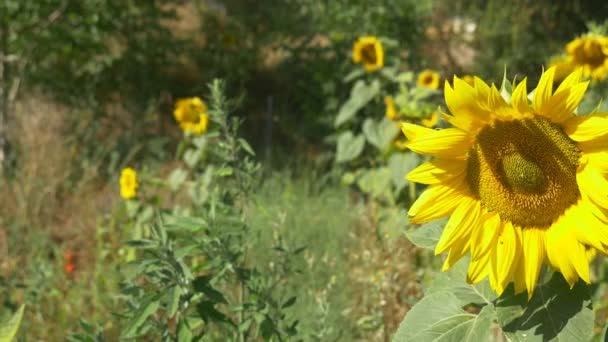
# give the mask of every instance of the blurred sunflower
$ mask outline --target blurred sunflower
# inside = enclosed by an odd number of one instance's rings
[[[137,174],[135,170],[129,167],[122,169],[121,175],[119,180],[120,188],[120,194],[122,198],[127,199],[131,199],[136,197],[138,185]]]
[[[430,89],[437,89],[439,88],[440,76],[438,73],[432,70],[427,69],[422,71],[419,75],[417,79],[417,85],[420,87]]]
[[[207,112],[207,107],[203,101],[198,97],[179,99],[176,103],[174,111],[174,117],[184,132],[190,132],[196,135],[204,133],[207,131],[209,118]]]
[[[408,211],[411,223],[420,223],[451,215],[435,250],[436,255],[449,250],[443,269],[448,269],[468,252],[472,255],[467,280],[474,284],[488,276],[493,289],[500,295],[512,280],[517,293],[527,290],[528,296],[532,296],[542,264],[546,262],[561,273],[572,287],[579,278],[590,283],[588,259],[595,251],[608,253],[608,179],[608,113],[578,116],[573,113],[583,97],[589,82],[581,82],[582,69],[573,72],[552,92],[556,68],[550,68],[541,77],[534,94],[533,103],[529,105],[525,79],[514,87],[510,105],[505,101],[495,86],[476,78],[473,87],[455,76],[453,89],[446,81],[444,98],[451,113],[443,115],[455,128],[436,130],[406,123],[401,128],[409,140],[407,147],[416,152],[437,158],[422,164],[407,175],[407,180],[429,185]]]
[[[574,40],[567,44],[566,51],[574,65],[582,67],[584,76],[597,80],[604,80],[608,75],[608,37],[590,34],[589,34]]]
[[[372,72],[384,67],[384,50],[381,41],[377,37],[371,36],[365,36],[360,38],[353,44],[352,58],[354,63],[358,64],[362,64],[367,72]]]
[[[386,96],[384,99],[385,107],[386,105],[385,117],[390,120],[393,121],[398,117],[398,113],[394,100],[391,96]]]

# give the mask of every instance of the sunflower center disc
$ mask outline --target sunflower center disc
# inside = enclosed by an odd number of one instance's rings
[[[556,125],[542,118],[538,118],[510,121],[499,121],[482,129],[477,136],[476,141],[469,151],[468,156],[467,181],[471,190],[480,200],[487,210],[499,213],[502,219],[523,227],[542,227],[551,225],[567,208],[576,202],[580,195],[576,180],[576,173],[580,151],[572,140]]]
[[[375,46],[372,44],[368,44],[363,47],[361,51],[362,58],[366,64],[375,64],[377,59]]]

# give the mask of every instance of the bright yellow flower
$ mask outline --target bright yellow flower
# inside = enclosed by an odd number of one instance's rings
[[[385,114],[386,118],[392,121],[396,119],[398,116],[398,112],[396,106],[392,97],[387,95],[384,99],[384,101],[386,108]]]
[[[138,185],[137,174],[135,170],[131,168],[127,167],[122,170],[121,175],[119,180],[120,186],[120,194],[122,198],[127,199],[131,199],[136,197]]]
[[[440,76],[438,73],[432,70],[426,69],[419,74],[417,81],[417,85],[420,87],[430,89],[437,89],[439,88]]]
[[[496,87],[476,78],[474,88],[455,76],[453,89],[446,81],[444,90],[446,103],[451,113],[443,115],[455,128],[436,130],[406,123],[401,128],[409,140],[407,147],[413,151],[435,157],[433,161],[425,162],[407,175],[409,181],[430,185],[409,209],[410,222],[416,224],[451,215],[435,250],[436,255],[449,250],[443,269],[448,269],[468,252],[472,255],[467,280],[474,284],[488,276],[492,287],[499,295],[512,280],[517,293],[525,291],[532,295],[543,263],[547,263],[562,274],[572,287],[579,278],[590,283],[588,259],[590,248],[608,254],[608,113],[579,116],[574,113],[590,82],[581,82],[582,69],[573,72],[553,91],[555,68],[550,68],[541,77],[530,105],[525,79],[515,87],[509,104],[505,101]]]
[[[576,39],[567,44],[566,51],[570,59],[575,66],[579,66],[583,68],[583,73],[585,77],[590,77],[596,80],[604,80],[608,75],[608,37],[589,34]]]
[[[177,100],[174,111],[174,117],[184,132],[190,132],[197,135],[207,132],[209,118],[207,112],[207,107],[201,99],[196,97]]]
[[[432,128],[436,126],[439,120],[439,116],[438,112],[434,111],[428,117],[421,120],[422,125],[429,128]]]
[[[373,36],[365,36],[359,38],[354,44],[352,54],[353,62],[357,64],[362,64],[367,72],[372,72],[384,67],[384,52],[382,44],[379,39]]]

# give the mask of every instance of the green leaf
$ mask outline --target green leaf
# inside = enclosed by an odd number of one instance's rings
[[[366,172],[358,179],[357,184],[362,191],[370,194],[377,198],[387,195],[391,196],[390,195],[391,171],[386,167],[382,167],[377,169],[373,169]]]
[[[370,102],[380,91],[380,84],[378,80],[373,81],[372,83],[368,85],[363,80],[357,81],[352,89],[350,97],[341,107],[335,121],[335,126],[337,127],[350,120],[356,115],[358,111]]]
[[[348,131],[343,133],[338,137],[337,144],[336,161],[340,163],[341,162],[347,162],[352,160],[356,158],[360,155],[363,150],[365,143],[365,139],[362,135],[354,136],[352,132]]]
[[[377,122],[369,118],[364,121],[362,129],[365,136],[370,143],[376,147],[381,151],[385,150],[390,146],[392,141],[399,132],[399,129],[395,123],[385,118]]]
[[[189,325],[185,319],[181,319],[178,324],[178,334],[177,338],[178,342],[189,342],[193,340],[192,335],[191,329],[190,329]]]
[[[216,170],[216,175],[220,177],[224,177],[229,176],[233,174],[233,169],[230,167],[223,167]]]
[[[21,305],[19,309],[12,315],[10,319],[5,322],[0,322],[0,342],[11,342],[17,333],[23,316],[25,305]]]
[[[392,181],[398,191],[405,187],[409,183],[405,177],[408,173],[420,164],[420,157],[416,153],[410,152],[405,153],[393,153],[388,161],[388,166],[391,171]]]
[[[447,219],[439,219],[421,225],[414,229],[406,231],[406,235],[409,240],[415,245],[423,248],[434,249],[439,240],[446,223],[447,223]]]
[[[558,341],[562,342],[577,341],[589,341],[593,333],[593,311],[591,307],[590,290],[581,280],[571,289],[560,273],[555,272],[549,282],[536,288],[534,295],[528,304],[526,293],[514,295],[511,285],[496,303],[496,309],[498,321],[507,337],[512,341]]]
[[[196,307],[199,314],[201,318],[202,318],[208,323],[211,321],[215,321],[229,324],[235,327],[235,324],[223,313],[219,311],[214,307],[216,303],[209,301],[201,301]]]
[[[193,285],[194,289],[198,292],[204,293],[213,303],[219,303],[228,304],[228,302],[225,298],[223,294],[219,291],[212,287],[210,283],[210,276],[199,276],[193,281]]]
[[[168,302],[167,313],[170,318],[174,317],[179,307],[179,301],[181,294],[181,288],[177,285],[171,287],[169,291],[167,293],[167,300]]]
[[[252,156],[255,156],[255,152],[254,151],[250,145],[246,140],[242,138],[238,138],[238,141],[241,146],[246,152]]]
[[[186,179],[189,173],[185,170],[180,168],[176,168],[178,169],[173,170],[169,176],[168,179],[169,186],[171,190],[176,191],[178,190]]]
[[[466,282],[469,263],[469,257],[465,257],[453,266],[449,271],[439,273],[427,289],[425,289],[425,295],[431,295],[439,293],[451,293],[457,298],[461,306],[472,304],[491,304],[496,298],[495,293],[490,286],[487,279],[477,284],[470,284]]]
[[[466,312],[462,308],[458,299],[450,292],[441,292],[432,295],[426,296],[409,311],[393,338],[394,342],[424,341],[467,342],[488,341],[491,336],[491,325],[495,315],[489,306],[484,307],[478,315]]]
[[[122,337],[127,338],[131,338],[136,337],[137,333],[139,329],[145,322],[148,318],[158,310],[160,303],[156,297],[154,297],[143,302],[141,307],[135,312],[133,316],[129,321],[123,331]]]
[[[184,154],[183,158],[185,163],[188,167],[193,168],[197,165],[201,158],[203,154],[203,150],[199,149],[188,149]]]

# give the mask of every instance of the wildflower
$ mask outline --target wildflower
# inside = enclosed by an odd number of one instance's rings
[[[204,133],[207,131],[209,118],[207,111],[207,107],[203,101],[198,97],[179,99],[176,103],[174,111],[174,117],[184,132],[189,132],[196,135]]]
[[[583,76],[597,80],[604,80],[608,75],[608,37],[590,34],[589,34],[574,40],[567,44],[566,51],[573,64],[583,68]]]
[[[439,130],[403,123],[401,128],[409,140],[407,147],[416,152],[437,158],[419,166],[406,176],[409,181],[430,185],[409,209],[410,223],[420,223],[451,215],[435,250],[436,254],[449,251],[442,269],[447,270],[466,254],[472,254],[467,279],[474,284],[488,276],[493,289],[500,295],[512,280],[517,293],[527,291],[530,299],[535,288],[542,264],[546,262],[561,273],[572,287],[579,278],[590,283],[588,262],[589,248],[608,254],[608,178],[608,113],[577,116],[574,112],[588,87],[589,81],[581,82],[582,69],[572,72],[553,92],[553,84],[556,68],[550,68],[542,75],[534,93],[533,103],[529,105],[525,79],[514,87],[510,105],[505,101],[495,86],[476,78],[473,87],[455,76],[453,88],[445,83],[445,99],[451,114],[444,114],[445,119],[456,127]]]
[[[384,99],[384,101],[386,108],[385,114],[386,118],[392,121],[394,121],[398,116],[398,112],[396,106],[392,97],[387,95]]]
[[[420,87],[430,89],[437,89],[439,88],[440,76],[438,73],[432,70],[428,69],[426,69],[419,74],[417,81],[417,85]]]
[[[119,182],[120,184],[120,193],[122,198],[127,199],[131,199],[136,197],[138,185],[137,174],[135,170],[131,168],[127,167],[122,170]]]
[[[439,120],[439,115],[437,111],[434,111],[427,117],[421,120],[422,125],[429,128],[432,128],[436,126]]]
[[[74,272],[75,268],[75,256],[73,253],[69,252],[65,252],[64,255],[64,269],[67,274],[70,274]]]
[[[354,44],[352,54],[353,62],[357,64],[362,64],[367,72],[372,72],[384,67],[384,52],[382,44],[378,38],[373,36],[365,36],[359,38]]]

